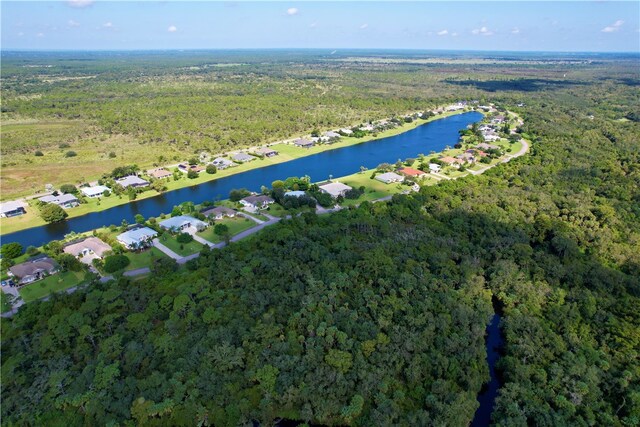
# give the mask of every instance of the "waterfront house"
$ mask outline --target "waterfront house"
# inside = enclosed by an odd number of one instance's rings
[[[185,163],[178,165],[178,169],[184,173],[189,173],[187,172],[193,171],[197,173],[200,173],[205,170],[205,167],[204,167],[197,165],[192,165]]]
[[[339,134],[346,135],[346,136],[354,134],[353,133],[353,131],[351,129],[347,128],[343,128],[339,130]]]
[[[353,188],[340,182],[331,182],[318,186],[319,190],[332,196],[334,199],[340,196],[344,196],[346,192]]]
[[[25,203],[20,201],[11,201],[0,204],[0,217],[12,217],[21,215],[26,214]]]
[[[179,215],[159,222],[159,226],[164,229],[173,232],[179,232],[192,227],[198,231],[202,231],[209,225],[205,222],[190,216],[184,215]]]
[[[173,173],[168,170],[163,168],[156,168],[158,169],[149,170],[147,173],[149,176],[155,179],[163,179],[172,177]]]
[[[475,147],[484,150],[497,149],[501,148],[495,145],[484,143],[480,143]]]
[[[235,217],[237,213],[234,209],[222,206],[218,206],[220,207],[215,207],[206,209],[200,212],[208,218],[212,218],[216,220],[220,220],[226,217]]]
[[[400,175],[393,172],[386,172],[388,173],[379,174],[375,176],[375,179],[382,182],[386,184],[388,184],[396,182],[402,182],[404,179],[404,177]]]
[[[407,167],[398,170],[399,173],[408,177],[421,177],[425,175],[426,175],[426,173],[420,170],[415,169]]]
[[[236,154],[232,156],[232,160],[235,162],[243,163],[251,161],[256,159],[256,157],[250,155],[242,152]]]
[[[268,157],[272,157],[278,155],[278,152],[270,148],[266,147],[262,148],[257,148],[255,151],[256,154],[261,156]]]
[[[450,166],[452,166],[457,168],[465,161],[449,156],[444,156],[446,157],[441,157],[439,160],[444,163]]]
[[[135,188],[141,188],[149,186],[149,182],[134,175],[130,175],[116,180],[116,183],[120,185],[124,188],[132,187]]]
[[[112,250],[111,246],[107,244],[97,237],[88,237],[86,239],[68,244],[63,248],[63,252],[79,258],[81,262],[91,266],[93,259],[102,259],[106,253]]]
[[[224,158],[220,158],[213,159],[215,160],[211,163],[218,169],[222,170],[236,165],[236,164],[229,160]]]
[[[274,199],[268,196],[262,195],[254,195],[243,198],[239,202],[244,206],[251,209],[263,209],[274,203]]]
[[[430,172],[436,172],[434,173],[440,172],[441,168],[441,167],[439,164],[431,163],[430,162],[429,167]]]
[[[294,140],[294,145],[304,148],[309,148],[313,146],[314,144],[314,142],[306,139],[300,138],[295,141]]]
[[[79,201],[74,195],[70,194],[62,194],[57,196],[50,195],[39,198],[38,200],[43,203],[49,203],[56,204],[61,207],[66,209],[67,208],[71,208],[79,205]]]
[[[154,230],[147,227],[137,227],[120,234],[116,237],[117,241],[124,245],[127,248],[131,250],[143,249],[152,245],[152,240],[159,234]]]
[[[96,185],[98,186],[88,187],[84,187],[79,190],[87,197],[92,198],[102,197],[101,196],[107,191],[109,191],[109,188],[105,186],[101,185]]]
[[[49,275],[56,273],[59,269],[59,265],[52,259],[46,256],[43,256],[36,259],[33,259],[23,263],[17,264],[9,268],[8,274],[16,278],[19,286],[31,283],[44,278]]]
[[[338,132],[332,131],[328,131],[324,133],[323,136],[324,137],[328,139],[340,138],[341,136]]]

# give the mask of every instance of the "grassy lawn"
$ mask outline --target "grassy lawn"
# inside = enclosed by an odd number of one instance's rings
[[[289,213],[285,208],[280,205],[276,203],[270,205],[268,209],[265,212],[272,216],[279,217],[281,217],[285,216]],[[268,218],[262,215],[258,215],[252,214],[251,215],[265,221],[269,219]]]
[[[153,259],[159,259],[157,258],[168,257],[162,252],[156,248],[153,247],[142,252],[137,253],[129,252],[124,254],[130,259],[131,263],[126,267],[125,271],[135,270],[140,268],[149,267]]]
[[[82,283],[85,272],[73,272],[69,271],[52,275],[42,280],[25,286],[20,289],[19,292],[25,302],[30,302],[46,296],[52,293],[62,291]]]
[[[362,186],[366,188],[364,195],[356,200],[345,199],[343,205],[348,206],[351,204],[356,204],[366,200],[370,201],[408,190],[410,187],[396,183],[386,184],[374,179],[370,179],[371,175],[370,171],[363,173],[358,173],[340,178],[339,181],[354,188],[358,188]]]
[[[257,225],[254,221],[241,217],[237,217],[233,218],[226,218],[222,220],[216,222],[216,224],[226,224],[229,228],[230,236],[233,236],[243,231],[251,228]],[[219,236],[214,233],[214,227],[210,227],[202,232],[196,234],[201,237],[210,242],[215,243],[221,242],[223,239]]]
[[[0,312],[3,313],[8,311],[11,310],[12,306],[9,300],[10,300],[11,296],[9,296],[3,292],[0,291]]]
[[[184,244],[178,242],[175,236],[173,236],[168,233],[164,233],[159,239],[160,243],[166,246],[174,252],[179,255],[183,256],[187,256],[201,251],[203,247],[201,243],[194,241]]]

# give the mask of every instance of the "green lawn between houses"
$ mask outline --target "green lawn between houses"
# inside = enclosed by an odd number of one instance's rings
[[[30,302],[46,296],[52,293],[62,291],[75,286],[79,285],[84,281],[85,273],[84,271],[77,272],[67,271],[48,276],[47,278],[25,286],[19,289],[19,293],[25,302]]]
[[[226,218],[222,220],[216,221],[216,224],[226,224],[229,228],[229,232],[231,237],[243,231],[251,228],[257,225],[257,223],[249,219],[242,217],[237,216],[233,218]],[[214,231],[214,226],[212,226],[201,232],[197,233],[197,235],[213,243],[217,243],[223,240],[220,236],[216,235]]]
[[[195,240],[189,243],[184,244],[180,243],[176,240],[176,236],[174,236],[167,232],[163,234],[158,238],[161,244],[165,245],[170,249],[177,254],[181,256],[187,256],[195,253],[199,253],[202,249],[203,245]]]
[[[151,266],[153,260],[158,258],[167,257],[165,254],[158,249],[154,247],[140,252],[128,252],[124,254],[130,259],[131,263],[125,269],[125,271],[129,271]]]

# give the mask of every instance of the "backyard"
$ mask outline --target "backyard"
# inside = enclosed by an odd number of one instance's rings
[[[226,218],[222,220],[216,221],[216,224],[226,224],[229,228],[229,233],[230,237],[235,235],[256,225],[258,225],[253,221],[243,217],[236,217],[234,218]],[[212,226],[201,232],[197,233],[197,235],[213,243],[217,243],[223,240],[219,235],[215,234],[214,230],[214,226]]]
[[[181,243],[176,240],[177,237],[165,232],[163,235],[158,238],[160,243],[164,245],[177,254],[181,256],[187,256],[195,253],[199,253],[203,249],[203,245],[195,240],[188,243]]]
[[[126,267],[126,271],[134,270],[146,267],[150,267],[153,260],[167,256],[157,248],[153,247],[142,252],[128,252],[124,254],[130,259],[131,263]]]

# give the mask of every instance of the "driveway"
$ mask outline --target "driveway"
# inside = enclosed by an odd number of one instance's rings
[[[176,260],[178,260],[182,258],[181,256],[177,254],[167,247],[161,243],[160,243],[159,239],[155,238],[153,241],[154,246],[164,253],[168,256]]]

